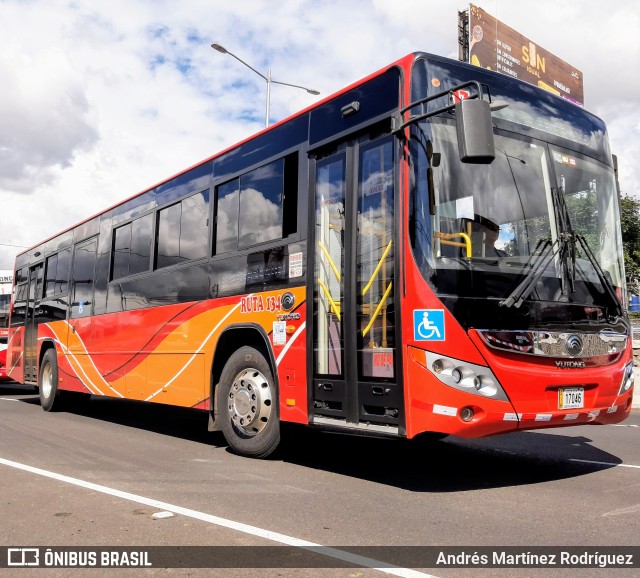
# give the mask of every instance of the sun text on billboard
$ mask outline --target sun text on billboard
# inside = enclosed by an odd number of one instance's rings
[[[468,61],[472,64],[502,73],[515,78],[528,82],[578,104],[584,104],[583,77],[581,72],[571,65],[549,52],[475,5],[471,4],[468,13],[468,36],[462,40],[468,44]],[[461,27],[462,33],[466,35],[466,27]]]

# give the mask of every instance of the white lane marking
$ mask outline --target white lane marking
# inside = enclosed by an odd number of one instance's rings
[[[636,428],[640,427],[639,425],[635,424],[608,424],[611,425],[613,427],[627,427]]]
[[[333,558],[392,575],[408,578],[436,578],[435,576],[411,569],[394,566],[385,562],[362,556],[301,539],[194,510],[101,485],[9,460],[0,457],[0,464],[17,469],[102,493],[202,521],[282,544],[308,549],[322,548],[322,553]]]
[[[5,401],[20,401],[19,399],[11,398],[0,398],[0,400]]]
[[[636,514],[640,513],[640,504],[638,504],[633,506],[625,508],[615,510],[604,513],[601,517],[617,516],[619,515]]]
[[[599,465],[603,465],[619,467],[625,467],[629,468],[640,469],[640,465],[620,464],[604,462],[579,459],[570,459],[569,461]]]

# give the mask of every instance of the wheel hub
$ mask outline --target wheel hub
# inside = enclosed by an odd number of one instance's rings
[[[228,408],[229,414],[235,426],[247,435],[253,436],[260,432],[267,424],[271,415],[272,401],[272,393],[267,378],[258,370],[250,368],[244,370],[237,375],[229,390]]]
[[[52,370],[50,364],[46,364],[42,371],[42,391],[45,398],[49,398],[51,394],[52,390]]]

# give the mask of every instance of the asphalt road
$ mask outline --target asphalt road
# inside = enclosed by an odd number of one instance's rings
[[[582,426],[539,432],[525,432],[478,440],[447,439],[429,444],[336,435],[293,426],[283,428],[284,442],[273,459],[258,462],[231,454],[220,434],[207,432],[207,415],[187,410],[97,398],[66,412],[44,413],[32,388],[0,384],[0,544],[11,546],[243,546],[248,566],[266,551],[254,547],[307,542],[345,550],[353,546],[460,546],[472,552],[479,547],[590,546],[640,546],[640,410],[619,426]],[[228,576],[385,576],[379,569],[345,568],[198,569],[92,570],[90,576]],[[442,578],[464,576],[634,576],[639,570],[416,568],[417,572]],[[5,576],[85,576],[86,569],[4,569]],[[154,513],[173,510],[173,517],[155,520]],[[387,561],[384,550],[373,550],[371,558]],[[413,569],[399,575],[419,576]]]

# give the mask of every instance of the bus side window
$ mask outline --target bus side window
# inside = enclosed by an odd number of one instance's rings
[[[91,315],[93,310],[93,286],[95,275],[96,254],[97,244],[97,237],[82,242],[76,245],[74,249],[73,272],[73,294],[72,298],[70,318],[74,318],[87,317]]]
[[[240,249],[247,248],[265,242],[282,238],[283,192],[284,159],[280,159],[249,172],[240,178],[239,244]]]
[[[43,296],[48,298],[57,295],[67,294],[68,288],[68,282],[71,260],[71,253],[69,248],[62,250],[58,253],[48,257],[46,261],[46,265]]]
[[[208,234],[209,190],[207,189],[183,199],[179,202],[159,210],[157,216],[156,268],[158,269],[187,261],[206,257],[208,249]]]
[[[266,242],[286,238],[297,233],[298,185],[298,154],[297,152],[248,172],[239,178],[239,210],[238,233],[238,248],[242,249]]]
[[[113,231],[112,266],[111,280],[114,280],[125,276],[148,271],[150,265],[151,245],[153,221],[153,214],[150,213],[131,222],[117,228]]]
[[[46,259],[46,266],[44,288],[44,293],[43,297],[50,297],[55,294],[55,288],[57,275],[57,271],[58,255],[56,254],[51,256]]]
[[[283,238],[286,238],[297,233],[298,205],[298,154],[297,152],[285,157],[283,191]]]
[[[221,254],[237,250],[238,240],[238,222],[239,200],[239,179],[237,178],[216,187],[215,224],[216,222],[214,249],[215,254]]]

